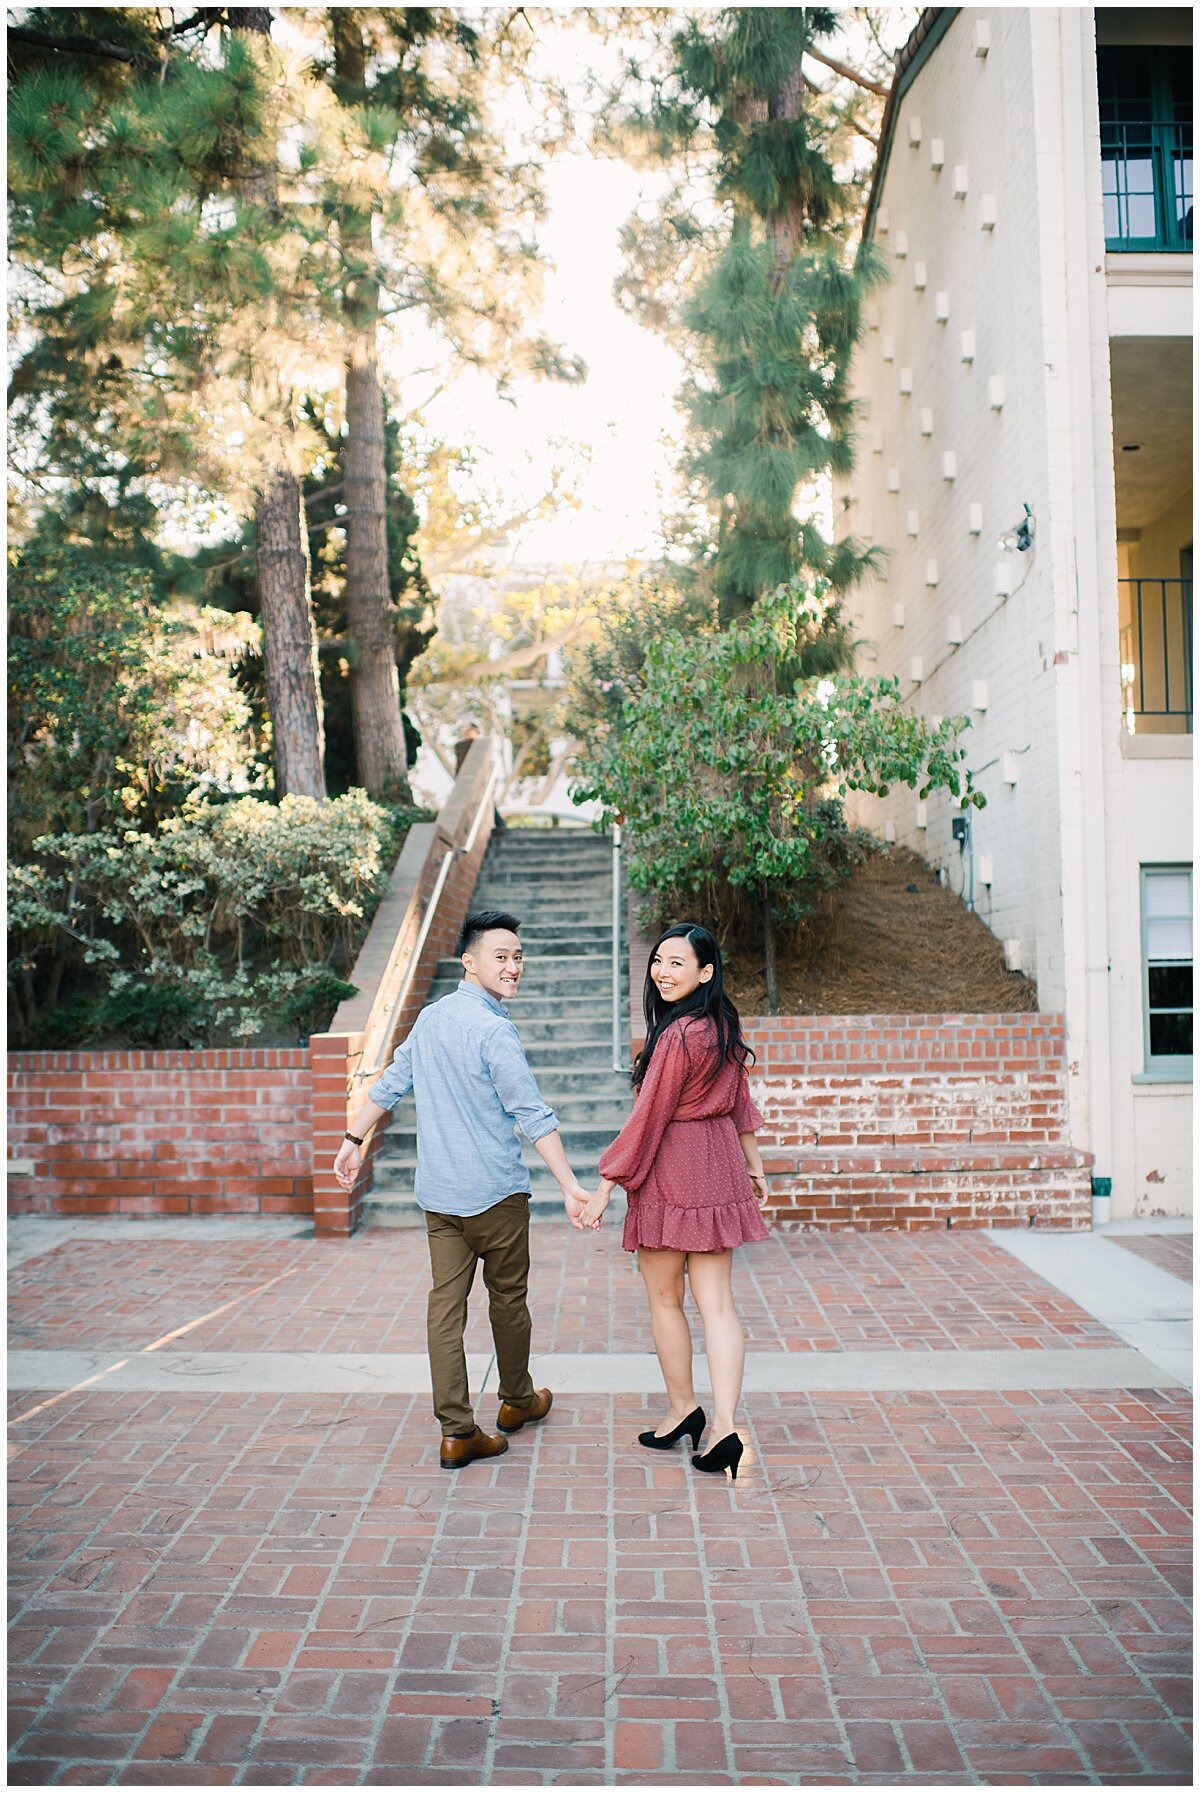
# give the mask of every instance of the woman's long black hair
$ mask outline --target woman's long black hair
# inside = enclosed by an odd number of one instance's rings
[[[717,940],[710,930],[700,925],[677,924],[665,929],[654,943],[647,963],[643,1000],[647,1032],[644,1046],[633,1065],[632,1082],[636,1089],[643,1082],[659,1038],[670,1023],[679,1018],[711,1019],[715,1023],[718,1052],[709,1077],[712,1082],[730,1059],[744,1065],[755,1056],[743,1038],[738,1011],[724,989],[722,956]],[[714,974],[687,997],[670,1004],[663,999],[650,974],[650,966],[663,943],[672,938],[687,938],[702,968],[712,965]]]

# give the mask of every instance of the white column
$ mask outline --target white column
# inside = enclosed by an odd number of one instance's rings
[[[1063,7],[1035,16],[1034,34],[1056,37],[1062,153],[1039,158],[1039,179],[1060,184],[1056,203],[1061,235],[1043,234],[1043,283],[1051,357],[1060,363],[1046,399],[1050,428],[1061,427],[1061,451],[1051,455],[1055,536],[1055,580],[1069,608],[1069,662],[1060,681],[1059,741],[1067,1009],[1073,1142],[1094,1152],[1096,1175],[1112,1175],[1114,1107],[1110,1005],[1111,946],[1105,794],[1118,776],[1119,718],[1115,513],[1108,337],[1096,97],[1093,9]]]

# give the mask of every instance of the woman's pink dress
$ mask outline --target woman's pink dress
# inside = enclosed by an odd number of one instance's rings
[[[622,1244],[626,1250],[663,1248],[691,1252],[718,1251],[769,1237],[737,1136],[759,1130],[766,1124],[750,1096],[745,1067],[727,1060],[710,1082],[716,1051],[716,1025],[708,1018],[686,1018],[670,1024],[660,1036],[629,1120],[599,1160],[600,1175],[626,1189],[629,1199]]]

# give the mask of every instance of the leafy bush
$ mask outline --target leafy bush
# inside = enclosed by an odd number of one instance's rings
[[[624,686],[618,711],[593,725],[581,761],[580,799],[599,799],[609,817],[622,816],[631,834],[630,881],[636,889],[652,892],[660,913],[694,913],[700,897],[720,926],[754,915],[761,929],[770,1003],[776,1003],[775,935],[778,924],[795,922],[807,912],[816,891],[845,873],[870,846],[847,831],[841,801],[850,789],[886,793],[892,783],[950,791],[962,802],[981,806],[957,739],[970,723],[964,715],[931,726],[902,706],[898,681],[849,675],[795,677],[809,643],[823,643],[836,598],[826,586],[807,589],[795,582],[781,587],[730,628],[669,628],[648,642],[636,682]]]
[[[107,827],[89,835],[59,834],[38,839],[35,859],[16,866],[10,874],[10,985],[16,993],[16,1028],[22,1044],[214,1045],[284,1032],[291,1037],[320,1029],[352,986],[344,981],[408,827],[422,812],[374,804],[359,790],[327,803],[290,795],[277,805],[251,797],[223,804],[194,800],[152,832]]]

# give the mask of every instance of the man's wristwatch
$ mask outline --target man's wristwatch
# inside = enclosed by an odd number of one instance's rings
[[[355,1135],[348,1131],[344,1132],[344,1139],[350,1141],[360,1147],[365,1143],[364,1138]]]

